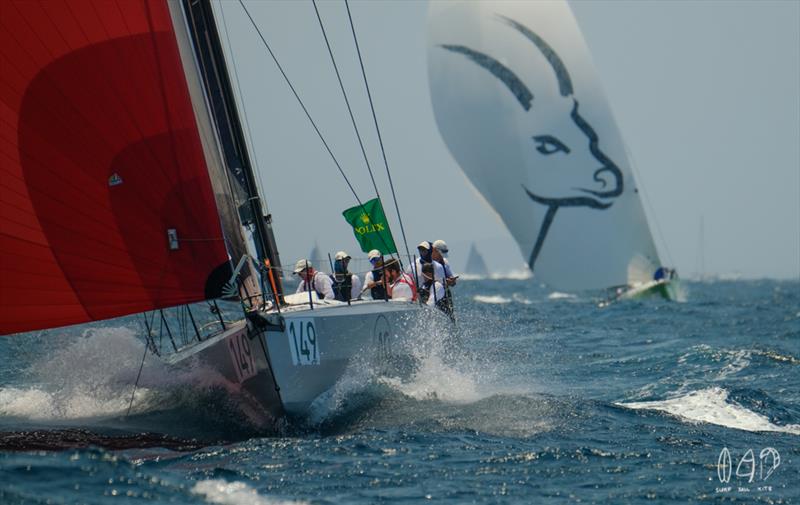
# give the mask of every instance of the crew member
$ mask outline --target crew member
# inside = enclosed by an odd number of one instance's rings
[[[417,291],[416,286],[412,278],[408,274],[401,272],[399,263],[395,258],[385,264],[385,273],[389,291],[389,297],[394,301],[417,301]]]
[[[406,269],[406,273],[410,275],[416,282],[421,282],[422,276],[422,265],[426,263],[430,263],[433,265],[435,281],[436,280],[444,282],[445,277],[445,273],[443,265],[432,258],[432,244],[427,241],[422,241],[417,247],[419,255],[415,262],[409,265]]]
[[[433,242],[433,247],[431,253],[432,260],[439,262],[443,267],[447,286],[454,286],[457,282],[458,276],[454,275],[447,258],[449,248],[444,240],[439,239]]]
[[[434,241],[431,256],[434,261],[442,264],[444,272],[444,287],[445,295],[442,301],[437,300],[436,305],[452,319],[455,323],[453,303],[453,295],[450,288],[456,284],[458,276],[454,276],[446,257],[449,251],[446,243],[442,239]]]
[[[311,290],[316,292],[319,299],[330,300],[334,300],[335,296],[332,287],[332,282],[330,277],[322,272],[318,272],[311,266],[311,262],[307,259],[301,259],[296,262],[294,269],[294,274],[299,275],[302,280],[295,293],[299,293]]]
[[[418,290],[418,295],[421,301],[430,306],[435,306],[446,313],[445,306],[446,301],[445,296],[445,289],[441,282],[433,280],[433,265],[429,263],[422,265],[422,278]]]
[[[371,295],[374,300],[387,299],[387,294],[382,280],[383,272],[383,256],[376,248],[368,252],[368,258],[372,268],[365,276],[364,283],[364,290],[369,289]]]
[[[361,282],[358,276],[349,272],[348,268],[351,256],[344,251],[340,251],[335,254],[334,269],[334,273],[331,277],[334,294],[337,300],[348,302],[349,300],[359,298],[361,293]]]

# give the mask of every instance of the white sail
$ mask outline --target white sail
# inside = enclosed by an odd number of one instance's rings
[[[463,274],[466,276],[470,276],[476,278],[485,278],[489,276],[489,271],[483,258],[473,242],[470,249],[466,265]]]
[[[518,2],[472,1],[432,3],[428,15],[428,69],[432,104],[441,135],[467,177],[504,221],[538,279],[560,289],[591,289],[628,284],[653,273],[640,271],[642,265],[661,265],[640,200],[627,153],[598,80],[585,43],[568,5],[561,1]],[[635,270],[637,279],[628,277]]]

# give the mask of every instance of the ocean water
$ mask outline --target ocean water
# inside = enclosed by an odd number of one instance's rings
[[[154,361],[146,361],[130,413],[126,416],[144,348],[134,318],[0,340],[0,503],[209,503],[213,504],[532,503],[800,503],[800,282],[740,281],[683,284],[687,302],[675,303],[655,299],[625,302],[599,309],[597,296],[553,292],[528,280],[462,280],[455,295],[461,339],[459,348],[441,343],[435,332],[425,336],[416,373],[406,380],[358,371],[337,384],[337,401],[323,403],[311,418],[288,423],[276,432],[260,433],[236,407],[235,393],[199,371],[173,374]]]

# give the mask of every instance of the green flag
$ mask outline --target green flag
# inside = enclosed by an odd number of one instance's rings
[[[351,226],[363,252],[368,252],[373,249],[377,249],[383,254],[397,253],[397,249],[392,237],[380,200],[376,198],[366,202],[362,205],[356,206],[343,211],[343,216]]]

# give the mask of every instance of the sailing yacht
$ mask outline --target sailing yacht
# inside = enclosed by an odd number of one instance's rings
[[[465,278],[484,279],[489,277],[489,271],[483,258],[477,249],[476,244],[472,242],[465,267],[462,276]]]
[[[566,2],[456,1],[432,3],[429,9],[427,46],[430,94],[439,131],[451,153],[472,184],[504,221],[537,280],[560,290],[613,289],[618,296],[636,296],[654,292],[673,298],[674,276],[662,264],[647,221],[630,159],[602,90],[581,32]]]
[[[424,310],[425,320],[438,316],[415,303],[360,300],[344,302],[319,300],[313,291],[289,295],[283,291],[280,259],[271,226],[272,218],[258,193],[250,153],[238,113],[212,6],[208,0],[89,0],[82,2],[55,0],[47,3],[16,1],[3,2],[0,30],[3,69],[0,79],[2,160],[0,230],[0,334],[10,334],[143,313],[149,349],[176,367],[199,361],[240,389],[243,397],[268,424],[287,414],[305,415],[315,399],[333,386],[350,365],[389,367],[409,356],[411,338]],[[181,327],[193,337],[187,346],[170,331],[170,311],[178,307],[186,317]],[[174,352],[169,355],[156,344],[156,313],[161,333],[165,327]],[[235,300],[242,311],[237,318],[223,315],[219,300]],[[205,302],[211,309],[210,321],[200,325],[196,302]]]

